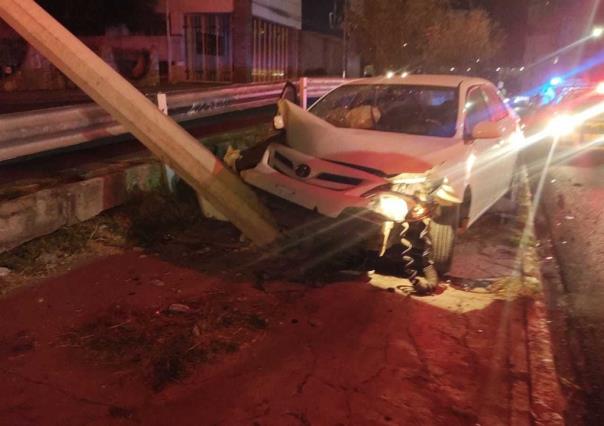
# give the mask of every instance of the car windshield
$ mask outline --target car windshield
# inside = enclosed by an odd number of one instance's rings
[[[457,89],[448,87],[419,86],[407,85],[345,85],[336,89],[317,102],[310,111],[319,117],[338,127],[353,128],[427,136],[440,137],[451,137],[455,136],[458,110]]]

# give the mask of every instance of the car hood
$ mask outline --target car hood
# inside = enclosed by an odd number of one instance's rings
[[[378,171],[388,176],[393,176],[402,173],[424,173],[444,163],[455,149],[456,139],[420,136],[360,129],[339,128],[290,102],[282,100],[279,104],[279,110],[283,118],[287,136],[287,144],[292,148],[311,156],[362,168]]]

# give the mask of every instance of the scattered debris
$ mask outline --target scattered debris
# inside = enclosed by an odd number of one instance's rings
[[[165,282],[159,279],[153,279],[152,281],[151,279],[151,284],[157,287],[161,287],[165,286]]]
[[[243,346],[257,340],[256,334],[268,327],[266,303],[244,303],[223,293],[216,293],[205,298],[170,304],[166,309],[135,310],[117,306],[99,317],[68,333],[66,337],[70,344],[84,350],[83,354],[119,368],[131,365],[134,371],[146,378],[147,383],[156,391],[161,391],[169,384],[180,380],[188,375],[194,365],[205,362],[210,362],[218,356],[236,352]]]
[[[170,305],[168,309],[169,312],[176,313],[191,313],[192,309],[188,306],[183,304],[175,303],[171,305]]]

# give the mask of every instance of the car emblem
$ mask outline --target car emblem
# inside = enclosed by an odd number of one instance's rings
[[[307,178],[311,173],[311,169],[308,165],[304,164],[301,164],[296,167],[295,172],[296,175],[301,178]]]

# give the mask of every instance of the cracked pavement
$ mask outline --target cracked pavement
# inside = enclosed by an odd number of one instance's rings
[[[515,273],[517,248],[514,244],[523,225],[501,221],[497,215],[488,214],[464,235],[457,251],[451,279],[442,294],[428,297],[414,297],[406,280],[378,275],[354,276],[318,288],[280,281],[265,282],[260,288],[252,282],[227,272],[219,274],[168,262],[157,254],[129,251],[100,259],[14,292],[0,300],[0,399],[0,418],[3,424],[69,424],[290,425],[374,425],[407,424],[444,425],[531,425],[524,308],[527,301],[506,284]],[[156,310],[188,297],[225,289],[237,300],[273,306],[266,329],[239,351],[196,366],[189,376],[157,393],[127,367],[120,370],[84,356],[80,349],[64,344],[62,337],[70,328],[118,304]]]

